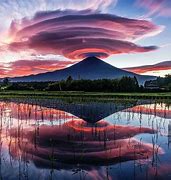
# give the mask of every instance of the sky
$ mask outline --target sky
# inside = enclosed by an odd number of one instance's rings
[[[11,77],[35,74],[51,71],[64,68],[76,63],[89,56],[96,56],[100,58],[114,66],[128,70],[140,74],[146,74],[160,76],[171,73],[171,18],[171,0],[78,0],[4,0],[0,0],[0,7],[0,77]]]

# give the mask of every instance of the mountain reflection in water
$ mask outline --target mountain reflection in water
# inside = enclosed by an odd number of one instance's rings
[[[80,175],[71,177],[68,173],[76,174],[83,171],[87,173],[85,179],[105,179],[103,178],[113,179],[114,175],[105,171],[104,167],[114,166],[120,164],[139,161],[140,164],[149,164],[150,160],[153,164],[156,157],[164,154],[164,148],[156,143],[155,138],[158,133],[158,128],[146,126],[142,123],[138,125],[127,125],[127,122],[120,124],[115,122],[115,118],[111,119],[116,114],[128,113],[149,115],[170,118],[170,110],[166,108],[166,105],[152,104],[145,102],[131,102],[126,103],[120,102],[77,102],[71,103],[60,100],[21,100],[1,101],[0,104],[1,128],[1,139],[2,143],[1,148],[4,153],[5,151],[6,160],[11,172],[15,176],[23,176],[21,172],[19,174],[16,170],[16,167],[21,166],[26,167],[30,166],[35,176],[28,175],[28,177],[35,179],[40,170],[44,170],[43,177],[45,180],[48,176],[48,170],[59,171],[67,171],[66,175],[62,173],[56,177],[63,179],[63,177],[70,179],[80,179]],[[148,168],[149,176],[155,176],[155,170],[152,165]],[[144,141],[138,136],[152,136],[152,141]],[[1,173],[3,177],[9,177],[7,172]],[[1,162],[3,158],[3,152],[1,153]],[[128,179],[132,178],[132,174]]]

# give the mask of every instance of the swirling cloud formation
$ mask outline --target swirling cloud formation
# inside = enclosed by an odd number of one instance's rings
[[[29,50],[37,53],[46,54],[48,53],[60,55],[70,59],[80,59],[84,58],[88,56],[94,56],[104,58],[114,54],[127,53],[148,52],[156,49],[156,46],[149,46],[143,47],[135,44],[135,40],[136,41],[142,38],[154,35],[162,31],[162,27],[155,25],[150,21],[134,19],[130,19],[109,14],[101,14],[95,13],[91,10],[84,10],[80,11],[68,10],[64,11],[56,10],[58,11],[41,12],[37,13],[32,19],[24,19],[19,22],[15,21],[11,24],[10,34],[11,42],[9,45],[9,49],[15,51],[22,51]]]

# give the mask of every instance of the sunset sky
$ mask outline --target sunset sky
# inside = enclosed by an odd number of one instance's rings
[[[96,56],[117,67],[126,69],[136,73],[160,76],[171,73],[171,0],[78,0],[0,0],[0,77],[10,77],[41,73],[67,67],[79,61],[88,56]]]

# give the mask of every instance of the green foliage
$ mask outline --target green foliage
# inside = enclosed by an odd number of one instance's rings
[[[91,80],[74,80],[70,77],[68,77],[66,81],[62,81],[49,84],[46,90],[53,91],[60,91],[61,89],[64,91],[76,91],[95,92],[134,92],[139,91],[139,86],[136,77],[133,78],[129,77],[124,77],[120,79],[115,79],[111,80],[109,79]]]
[[[169,83],[168,86],[168,90],[171,91],[171,83]]]
[[[71,83],[73,80],[72,76],[68,76],[67,80],[66,81],[67,83]]]
[[[13,82],[15,83],[10,83],[6,89],[7,90],[43,90],[48,86],[49,82]]]
[[[132,78],[130,77],[126,77],[126,76],[122,78],[121,79],[118,83],[119,91],[122,92],[134,92],[140,89],[139,88],[138,82],[136,78],[137,77]]]
[[[3,79],[3,85],[5,85],[5,86],[9,84],[9,79],[7,77]]]
[[[171,83],[171,75],[169,74],[164,77],[158,77],[157,79],[157,83],[160,88],[165,88],[163,89],[167,90],[171,91],[171,87],[170,89]]]
[[[39,90],[44,91],[42,90],[53,91],[76,91],[95,92],[138,92],[140,89],[136,77],[133,78],[129,77],[123,77],[120,79],[109,79],[89,80],[73,80],[71,76],[69,76],[66,80],[54,82],[28,82],[10,83],[10,84],[7,88],[7,90]]]

